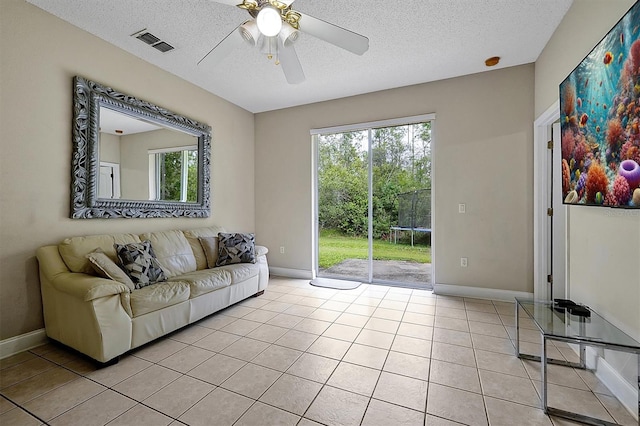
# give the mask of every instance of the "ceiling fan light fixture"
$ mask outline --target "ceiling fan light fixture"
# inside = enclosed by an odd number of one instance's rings
[[[261,34],[255,21],[252,20],[247,21],[238,28],[238,30],[243,38],[247,44],[251,45],[252,47],[255,46]]]
[[[258,7],[258,2],[255,0],[242,0],[244,1],[236,6],[240,8],[251,11],[256,10]]]
[[[262,34],[268,37],[272,37],[278,35],[281,29],[282,29],[283,23],[280,12],[275,8],[271,6],[264,6],[257,15],[256,20],[258,28]]]
[[[281,30],[278,35],[284,47],[288,47],[292,45],[298,39],[299,35],[299,31],[286,22],[284,22]]]
[[[288,10],[284,15],[284,21],[291,25],[294,29],[299,29],[299,23],[302,16],[300,13],[293,10]]]

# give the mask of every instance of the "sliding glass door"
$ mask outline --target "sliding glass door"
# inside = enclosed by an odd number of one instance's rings
[[[355,131],[318,136],[318,154],[317,181],[318,195],[317,220],[319,245],[318,250],[318,277],[338,277],[368,282],[369,278],[368,203],[369,196],[368,189],[369,172],[368,131]]]
[[[315,140],[317,148],[317,276],[348,279],[366,282],[386,282],[430,286],[432,281],[431,270],[431,119],[412,124],[377,126],[315,133]]]
[[[431,137],[431,122],[382,128],[372,130],[372,206],[373,210],[372,233],[372,277],[373,281],[419,284],[431,283],[431,266],[430,262],[431,236],[430,212],[431,208],[431,155],[430,151]]]

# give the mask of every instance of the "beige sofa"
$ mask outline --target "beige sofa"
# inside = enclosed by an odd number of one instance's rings
[[[102,363],[117,361],[119,355],[196,321],[246,298],[261,293],[267,287],[269,273],[265,247],[256,246],[256,264],[242,263],[207,269],[207,261],[198,237],[213,237],[224,231],[220,226],[183,231],[179,230],[149,233],[140,235],[130,234],[97,235],[66,239],[61,244],[42,247],[37,250],[46,333],[48,337],[75,349]],[[157,259],[167,277],[166,281],[132,291],[127,285],[97,276],[85,255],[99,248],[114,261],[116,257],[114,243],[123,244],[139,242],[145,240],[150,240]]]

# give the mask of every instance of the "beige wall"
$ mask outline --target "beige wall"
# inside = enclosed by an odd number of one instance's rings
[[[110,134],[106,133],[100,133],[99,140],[99,162],[107,162],[120,164],[121,160],[120,147],[120,136]]]
[[[256,190],[256,229],[261,241],[272,249],[269,255],[270,265],[285,268],[312,270],[312,149],[310,129],[430,113],[435,113],[435,226],[434,230],[436,283],[533,292],[532,192],[533,178],[532,122],[533,118],[534,69],[532,64],[463,77],[260,114],[256,115]],[[459,257],[469,257],[467,269],[459,267]],[[458,214],[458,203],[467,203],[467,214]],[[275,248],[285,246],[285,255]]]
[[[37,264],[34,254],[37,247],[58,242],[67,236],[120,232],[141,232],[166,229],[189,228],[219,224],[234,230],[254,231],[254,115],[147,63],[20,0],[1,0],[0,5],[0,135],[0,340],[43,327]],[[70,184],[72,101],[72,79],[75,74],[83,76],[207,124],[213,128],[212,159],[212,216],[207,219],[142,219],[70,220]],[[234,168],[237,164],[245,165],[241,174]]]
[[[535,117],[539,116],[559,98],[558,86],[567,76],[617,22],[636,0],[575,0],[535,63]]]
[[[569,294],[574,300],[586,303],[636,339],[640,341],[640,211],[626,211],[584,206],[573,206],[568,208]],[[635,1],[629,0],[576,0],[537,61],[535,75],[535,110],[538,115],[548,109],[558,98],[558,85],[617,22]],[[626,378],[632,387],[637,387],[637,359],[631,356],[607,353],[606,359]]]

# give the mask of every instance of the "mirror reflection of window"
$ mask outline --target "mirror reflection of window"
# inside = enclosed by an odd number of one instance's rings
[[[105,199],[115,198],[129,200],[198,203],[198,138],[190,133],[163,126],[161,123],[155,123],[101,106],[100,113],[99,154],[100,162],[109,162],[119,164],[119,184],[112,183],[109,178],[110,174],[106,172],[100,174],[98,184],[98,198]],[[109,187],[117,186],[116,194],[110,195]]]
[[[155,150],[149,150],[149,199],[154,200],[187,202],[197,202],[198,190],[198,154],[196,145],[187,147],[179,147]]]

